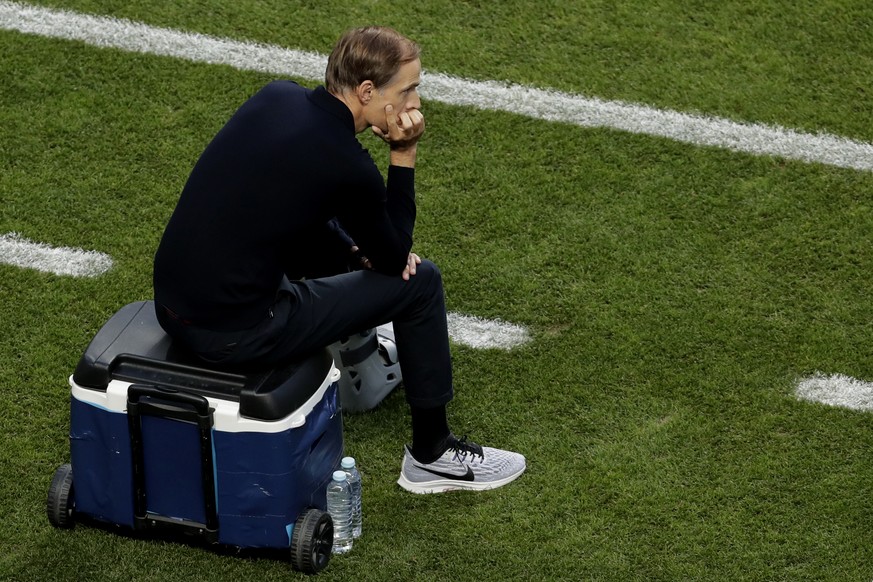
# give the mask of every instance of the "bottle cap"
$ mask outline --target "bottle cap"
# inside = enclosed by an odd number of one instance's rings
[[[341,465],[343,469],[350,469],[354,467],[355,465],[355,459],[352,457],[344,457],[341,461]]]
[[[343,471],[335,471],[333,474],[333,480],[341,482],[341,481],[345,481],[347,477],[346,473]]]

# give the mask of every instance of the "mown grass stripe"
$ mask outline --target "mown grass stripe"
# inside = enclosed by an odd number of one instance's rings
[[[684,113],[617,101],[606,101],[544,89],[486,81],[475,81],[424,71],[422,93],[424,98],[449,104],[470,106],[486,110],[504,111],[550,121],[568,123],[586,127],[603,127],[634,133],[663,137],[699,146],[711,146],[758,155],[768,155],[865,171],[873,170],[873,145],[823,133],[813,135],[781,127],[738,122],[714,117]],[[229,65],[241,70],[250,70],[314,80],[322,80],[327,58],[323,55],[252,42],[246,42],[151,26],[126,20],[82,14],[0,0],[0,28],[49,37],[80,41],[97,46],[172,57],[198,62]]]

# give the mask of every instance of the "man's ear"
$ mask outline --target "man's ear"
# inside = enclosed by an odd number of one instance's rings
[[[372,97],[372,93],[376,90],[373,82],[369,80],[365,80],[356,87],[355,92],[357,98],[362,105],[368,105]]]

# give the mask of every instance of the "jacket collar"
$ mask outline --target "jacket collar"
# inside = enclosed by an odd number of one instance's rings
[[[317,106],[338,118],[354,133],[355,129],[354,117],[348,107],[341,101],[331,94],[323,86],[319,86],[309,94],[310,100]]]

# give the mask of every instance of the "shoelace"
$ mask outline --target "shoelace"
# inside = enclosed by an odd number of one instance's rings
[[[472,457],[471,462],[475,462],[475,457],[477,456],[484,462],[484,452],[481,446],[473,442],[469,442],[466,435],[459,439],[455,439],[455,442],[449,446],[450,449],[456,451],[453,458],[462,462],[466,461],[468,454]]]

